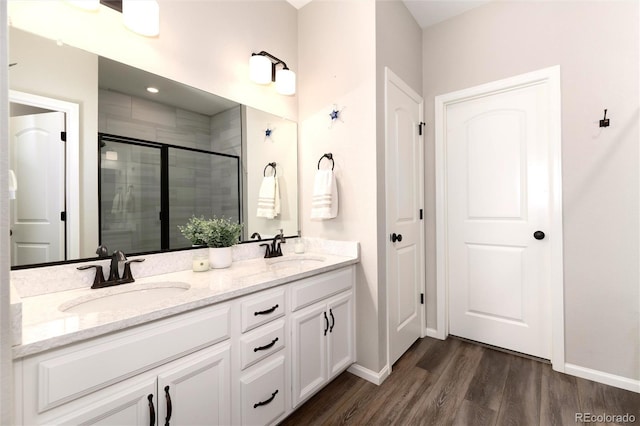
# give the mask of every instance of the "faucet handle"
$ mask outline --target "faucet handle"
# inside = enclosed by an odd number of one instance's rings
[[[79,270],[85,270],[93,268],[97,269],[96,270],[94,281],[91,287],[93,289],[102,287],[102,285],[105,281],[104,282],[104,277],[102,267],[101,265],[87,265],[85,266],[81,266],[76,268]]]
[[[135,281],[132,275],[130,264],[134,262],[138,263],[142,262],[146,259],[133,259],[125,262],[124,267],[123,275],[122,280],[121,278],[122,283],[128,283],[133,282]]]
[[[271,252],[270,245],[268,244],[260,244],[260,246],[262,246],[266,247],[266,249],[264,258],[270,258],[271,256]]]

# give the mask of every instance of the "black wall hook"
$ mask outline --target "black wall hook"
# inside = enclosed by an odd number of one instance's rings
[[[603,119],[599,121],[599,127],[607,127],[611,124],[610,123],[609,119],[606,118],[607,110],[608,109],[604,109],[604,117]]]

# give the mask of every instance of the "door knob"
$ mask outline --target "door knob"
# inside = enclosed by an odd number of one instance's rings
[[[535,231],[533,235],[534,238],[538,240],[541,240],[545,238],[545,233],[541,231]]]
[[[391,236],[391,240],[394,244],[397,240],[397,242],[401,242],[402,240],[402,235],[400,234],[393,233]]]

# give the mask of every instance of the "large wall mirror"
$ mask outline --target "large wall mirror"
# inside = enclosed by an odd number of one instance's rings
[[[147,72],[14,28],[10,28],[9,52],[10,66],[10,168],[17,177],[18,189],[11,203],[11,266],[18,268],[94,257],[99,244],[131,254],[187,248],[189,244],[177,228],[194,215],[228,217],[244,223],[243,241],[257,231],[263,238],[275,235],[281,228],[288,237],[298,233],[297,168],[297,127],[296,123]],[[277,175],[280,211],[272,218],[257,208],[260,189],[265,177]]]

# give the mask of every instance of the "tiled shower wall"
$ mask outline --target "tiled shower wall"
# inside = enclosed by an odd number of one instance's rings
[[[99,94],[99,115],[98,126],[99,132],[149,141],[230,154],[240,156],[241,139],[240,118],[240,107],[235,107],[211,117],[197,113],[108,90],[100,89]],[[170,229],[170,239],[172,248],[188,246],[188,242],[183,239],[177,226],[186,222],[192,215],[221,216],[238,219],[238,168],[236,160],[228,157],[210,156],[191,151],[171,150],[169,159],[171,220]],[[158,210],[158,205],[144,205],[144,184],[137,188],[135,209],[141,212]],[[153,175],[147,179],[157,179]],[[149,220],[159,220],[155,216]]]

